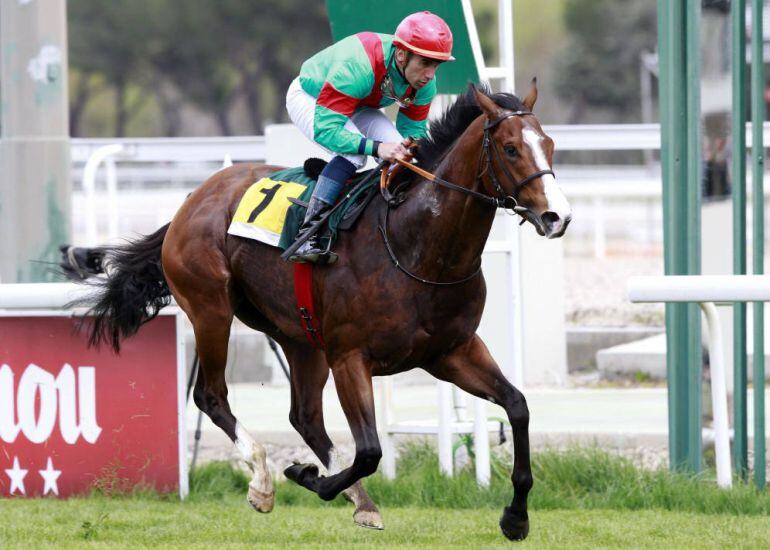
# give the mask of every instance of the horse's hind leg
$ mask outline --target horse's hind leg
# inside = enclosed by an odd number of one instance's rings
[[[529,437],[528,431],[529,413],[525,399],[521,392],[511,385],[502,373],[479,336],[474,336],[471,340],[452,351],[433,364],[423,368],[439,379],[451,382],[466,391],[480,398],[486,399],[503,407],[512,426],[514,450],[514,464],[511,478],[513,483],[514,495],[511,505],[505,508],[499,524],[503,534],[511,540],[521,540],[527,536],[529,528],[527,508],[527,497],[533,483],[530,462]]]
[[[225,269],[213,271],[211,278],[205,279],[174,263],[164,262],[165,273],[173,294],[180,306],[187,314],[193,326],[200,365],[194,391],[194,400],[199,409],[208,415],[214,424],[221,428],[232,440],[253,474],[247,497],[249,503],[259,512],[270,512],[274,504],[274,489],[267,466],[265,449],[251,437],[232,414],[227,398],[228,391],[225,380],[228,344],[233,313]]]
[[[194,390],[194,400],[199,409],[208,415],[214,423],[224,431],[232,440],[252,474],[246,499],[257,511],[265,513],[272,511],[274,503],[274,489],[266,461],[267,455],[263,446],[254,440],[231,412],[227,398],[228,392],[224,376],[231,319],[226,324],[224,319],[220,319],[221,325],[215,322],[209,323],[194,324],[195,329],[197,350],[200,361],[200,366]]]
[[[330,439],[324,425],[322,401],[323,397],[323,389],[328,379],[329,369],[322,352],[306,345],[284,344],[282,346],[291,367],[291,399],[290,420],[293,426],[331,474],[339,473],[341,466],[341,461],[337,450]],[[375,504],[366,492],[359,480],[342,493],[355,505],[354,522],[360,526],[377,529],[383,529],[382,518]]]

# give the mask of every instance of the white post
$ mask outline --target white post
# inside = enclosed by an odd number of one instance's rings
[[[455,385],[451,385],[454,411],[455,411],[454,421],[459,422],[467,422],[468,420],[466,394]]]
[[[482,399],[474,398],[474,436],[475,462],[476,477],[477,483],[481,486],[488,486],[490,481],[490,474],[491,470],[490,463],[489,438],[486,411],[486,404]]]
[[[185,499],[189,492],[189,480],[187,464],[187,440],[186,407],[187,403],[186,384],[187,379],[185,335],[186,325],[186,315],[179,309],[175,315],[177,359],[177,397],[178,433],[179,471],[179,491],[180,499]]]
[[[108,157],[122,151],[124,147],[122,144],[113,144],[100,147],[94,151],[88,159],[85,165],[83,174],[82,185],[86,200],[85,205],[86,227],[86,246],[95,246],[98,244],[96,215],[95,194],[95,182],[97,170],[102,161]]]
[[[394,479],[396,474],[395,451],[393,437],[388,428],[393,424],[392,401],[392,382],[390,377],[385,377],[380,380],[381,401],[382,405],[381,424],[382,454],[382,459],[383,475],[388,479]]]
[[[451,386],[448,382],[440,381],[437,384],[439,411],[438,412],[438,451],[440,467],[441,472],[450,477],[453,475],[453,462],[451,420],[451,406],[452,408]]]
[[[709,343],[709,351],[711,367],[712,402],[713,406],[717,476],[718,486],[727,488],[731,486],[731,465],[727,411],[727,393],[722,332],[717,311],[714,303],[757,302],[770,302],[770,276],[760,275],[708,275],[704,276],[652,276],[630,277],[627,282],[627,292],[630,302],[698,302],[706,317],[710,334]]]
[[[704,302],[699,304],[706,317],[709,331],[709,353],[711,376],[712,398],[715,438],[715,446],[717,477],[717,482],[720,487],[727,488],[731,487],[731,463],[728,424],[726,380],[723,353],[723,344],[721,328],[716,307],[713,302]]]
[[[108,232],[108,239],[110,243],[114,243],[117,239],[119,234],[119,227],[117,177],[115,160],[112,158],[105,158],[107,200]]]

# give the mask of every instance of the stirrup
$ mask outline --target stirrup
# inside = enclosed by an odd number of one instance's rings
[[[338,256],[336,253],[329,251],[324,251],[317,253],[309,253],[304,255],[296,254],[290,256],[289,261],[297,263],[312,263],[318,265],[332,265],[338,260]]]
[[[313,263],[319,265],[330,265],[334,263],[338,260],[338,255],[330,250],[329,246],[325,249],[311,241],[316,239],[310,239],[291,256],[288,260],[297,263]],[[309,247],[309,250],[302,250]]]

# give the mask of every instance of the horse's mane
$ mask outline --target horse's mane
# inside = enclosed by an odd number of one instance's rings
[[[428,170],[434,169],[438,162],[455,141],[482,112],[476,101],[471,84],[468,88],[439,118],[430,123],[428,136],[420,140],[415,156],[421,166]],[[492,94],[487,86],[477,86],[477,89],[492,99],[496,104],[505,109],[514,110],[526,110],[519,98],[512,94],[504,93]]]

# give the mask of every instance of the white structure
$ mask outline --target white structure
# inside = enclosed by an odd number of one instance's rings
[[[747,302],[770,302],[770,276],[753,275],[739,276],[660,276],[632,277],[627,281],[628,299],[633,302],[698,302],[706,317],[709,334],[709,350],[711,369],[712,402],[714,415],[715,445],[717,469],[717,480],[720,487],[731,487],[731,463],[727,407],[727,389],[724,360],[724,349],[721,326],[714,302],[724,303]]]

